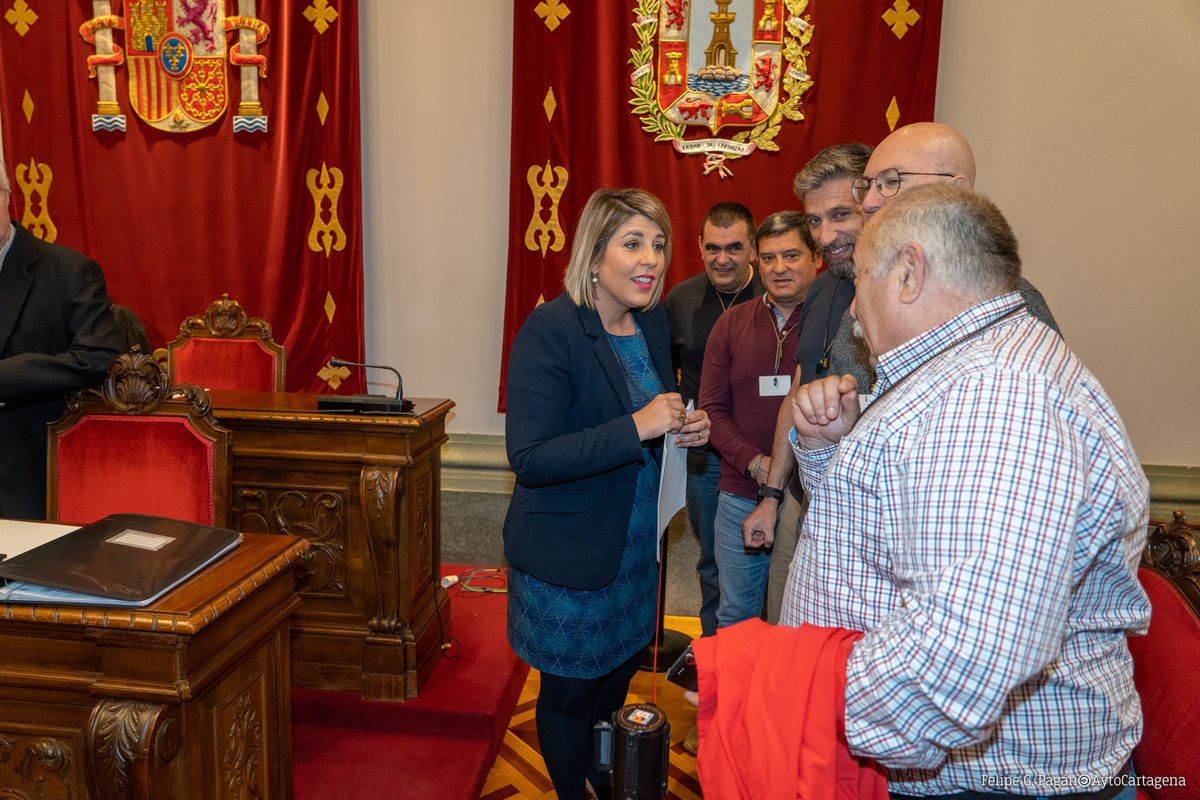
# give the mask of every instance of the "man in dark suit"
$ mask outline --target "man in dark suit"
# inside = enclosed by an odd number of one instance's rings
[[[680,393],[685,403],[698,400],[706,342],[716,322],[729,308],[762,295],[765,290],[755,267],[755,221],[749,209],[739,203],[721,202],[711,207],[703,220],[699,242],[704,270],[676,285],[663,302],[670,322],[673,365],[678,372]],[[687,457],[686,503],[689,521],[699,543],[698,575],[701,599],[699,614],[703,636],[713,635],[717,627],[716,613],[720,598],[714,546],[714,530],[720,474],[720,455],[709,447],[690,450]]]
[[[96,262],[70,249],[41,241],[16,222],[0,223],[0,443],[0,518],[44,519],[46,515],[46,424],[61,416],[66,392],[99,383],[121,348],[121,339],[112,314],[103,273]],[[0,204],[8,208],[10,192],[6,168],[0,162]]]

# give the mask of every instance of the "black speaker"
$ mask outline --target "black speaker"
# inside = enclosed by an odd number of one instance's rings
[[[612,722],[598,722],[595,726],[593,761],[596,769],[610,772],[613,800],[663,800],[667,794],[669,761],[670,725],[664,712],[654,704],[628,704],[614,713]]]

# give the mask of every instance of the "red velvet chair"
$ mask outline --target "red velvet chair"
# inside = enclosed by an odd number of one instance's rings
[[[144,513],[224,526],[229,490],[229,432],[213,422],[207,392],[192,385],[171,385],[161,364],[140,353],[128,353],[115,360],[100,388],[73,392],[68,397],[64,416],[48,428],[48,518],[53,521],[88,523],[113,513]]]
[[[167,371],[172,382],[189,383],[208,389],[227,389],[252,391],[281,392],[285,390],[286,353],[284,348],[273,341],[271,327],[265,320],[247,315],[238,302],[224,294],[200,316],[190,316],[182,323],[178,337],[167,344]]]
[[[1200,795],[1200,682],[1194,678],[1200,663],[1200,550],[1197,546],[1197,529],[1188,525],[1185,516],[1177,511],[1171,524],[1152,526],[1138,575],[1153,607],[1148,635],[1128,639],[1133,658],[1135,683],[1142,703],[1145,730],[1133,758],[1138,774],[1158,778],[1186,778],[1186,787],[1138,787],[1138,797],[1153,800],[1193,800]]]

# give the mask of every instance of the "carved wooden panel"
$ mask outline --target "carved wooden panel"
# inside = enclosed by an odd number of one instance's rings
[[[266,785],[265,762],[263,758],[263,715],[260,703],[249,690],[241,693],[231,705],[222,710],[220,714],[226,734],[221,763],[223,797],[232,800],[252,800],[262,797],[262,787]]]
[[[209,741],[204,745],[210,772],[216,779],[211,795],[218,800],[268,800],[280,796],[271,786],[281,787],[280,783],[272,778],[271,769],[290,769],[290,765],[280,763],[277,752],[281,746],[280,728],[288,723],[282,706],[290,702],[286,687],[275,679],[283,669],[282,658],[287,656],[279,640],[266,642],[246,657],[235,670],[202,697]]]
[[[415,528],[417,563],[417,586],[429,585],[433,580],[433,571],[434,560],[432,555],[433,519],[433,499],[432,472],[426,471],[417,479],[415,510],[416,523]]]
[[[83,796],[84,789],[81,768],[83,758],[82,739],[15,731],[6,726],[0,733],[0,798],[7,800],[72,800]]]
[[[373,613],[367,625],[374,634],[396,634],[401,626],[399,603],[400,581],[398,573],[397,530],[396,510],[398,498],[402,495],[401,470],[397,467],[369,465],[363,467],[360,476],[360,487],[363,509],[368,530],[367,540],[370,551],[373,583],[371,590],[374,596],[368,600],[367,609]]]
[[[347,516],[348,490],[339,488],[287,487],[236,482],[233,490],[232,524],[235,529],[247,533],[281,533],[305,537],[311,545],[297,571],[297,588],[300,593],[348,599],[346,554],[347,546]]]
[[[97,800],[116,800],[131,797],[154,797],[154,789],[167,783],[168,764],[179,754],[181,743],[181,727],[178,707],[140,701],[118,700],[101,700],[93,709],[87,732],[87,775],[90,794]]]

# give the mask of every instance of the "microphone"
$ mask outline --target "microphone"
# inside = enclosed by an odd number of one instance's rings
[[[328,361],[329,365],[335,367],[359,367],[369,369],[379,369],[391,371],[397,378],[397,386],[394,399],[381,395],[317,395],[317,406],[319,410],[360,414],[403,414],[413,411],[414,403],[410,400],[404,399],[402,379],[398,370],[390,366],[354,362],[332,357]]]
[[[396,376],[397,382],[397,387],[395,395],[395,400],[403,400],[402,382],[402,378],[399,372],[396,368],[386,365],[379,365],[356,362],[352,362],[337,358],[331,357],[328,363],[334,367],[357,367],[375,369],[389,370]]]

